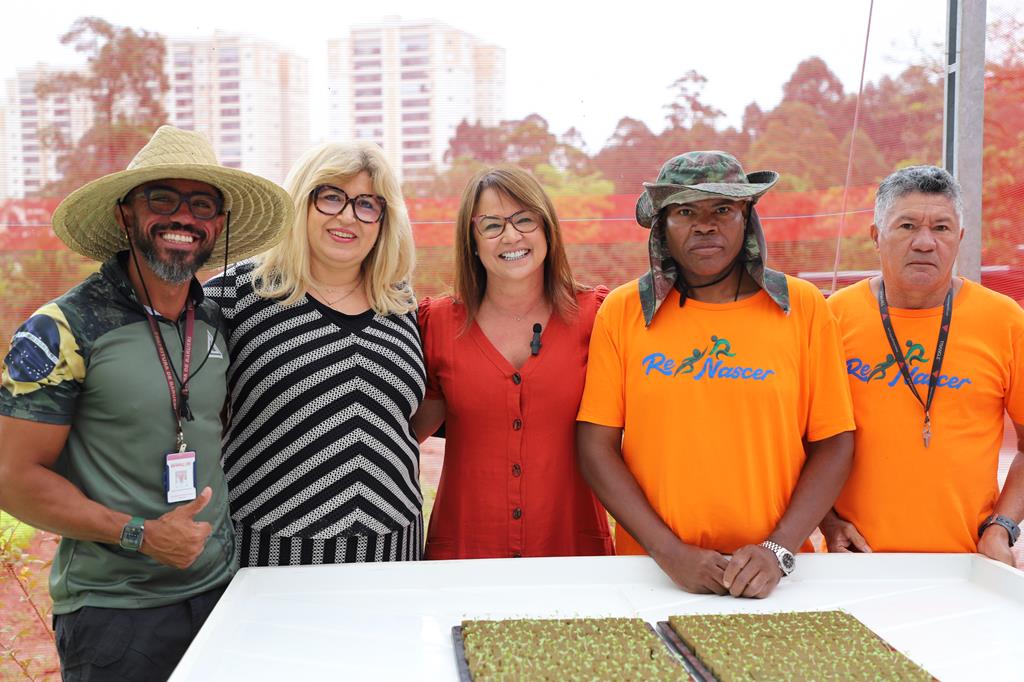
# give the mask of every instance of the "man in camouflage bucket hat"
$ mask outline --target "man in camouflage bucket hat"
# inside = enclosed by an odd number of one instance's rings
[[[659,213],[665,206],[715,198],[729,198],[738,201],[749,200],[749,208],[743,247],[734,264],[743,264],[749,274],[785,312],[789,312],[788,289],[785,276],[764,266],[765,245],[763,233],[754,203],[778,181],[779,175],[773,171],[760,171],[746,175],[738,161],[731,155],[721,152],[691,152],[675,157],[663,166],[656,183],[644,183],[645,191],[638,200],[635,213],[638,224],[652,230],[648,245],[652,270],[639,281],[645,324],[649,326],[656,311],[672,286],[686,286],[678,279],[676,265],[669,251],[663,227],[654,226]],[[687,296],[681,296],[680,305],[684,304]]]
[[[578,418],[578,454],[583,474],[618,522],[616,543],[619,554],[649,554],[678,585],[693,592],[764,598],[795,565],[794,551],[811,548],[805,541],[838,494],[851,465],[854,422],[836,323],[814,285],[765,268],[765,242],[754,204],[778,179],[777,172],[746,173],[732,155],[714,151],[681,154],[664,165],[656,183],[646,183],[635,213],[639,224],[650,229],[650,272],[610,293],[597,315],[591,339],[586,385]]]

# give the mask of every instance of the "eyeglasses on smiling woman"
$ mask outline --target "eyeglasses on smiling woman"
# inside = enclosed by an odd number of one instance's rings
[[[507,217],[488,215],[473,216],[472,221],[476,229],[481,236],[488,239],[498,238],[504,231],[506,223],[511,224],[514,229],[523,234],[535,231],[543,222],[542,217],[535,211],[526,208]]]
[[[327,184],[315,187],[310,194],[310,199],[317,211],[325,215],[334,216],[342,213],[350,203],[353,207],[353,212],[357,220],[364,223],[374,223],[379,221],[383,216],[386,206],[386,200],[380,196],[368,194],[361,194],[351,198],[343,189]]]

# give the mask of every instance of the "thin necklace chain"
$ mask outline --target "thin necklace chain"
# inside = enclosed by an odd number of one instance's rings
[[[326,295],[323,291],[310,282],[309,286],[324,299],[324,303],[329,307],[332,307],[346,298],[354,292],[362,283],[362,278],[360,277],[356,282],[356,284],[343,294],[332,301]]]
[[[523,315],[516,314],[501,308],[496,304],[492,302],[491,305],[496,311],[511,318],[515,321],[520,322],[530,315],[530,313],[540,305],[546,305],[546,300],[540,299],[539,303],[534,303]]]

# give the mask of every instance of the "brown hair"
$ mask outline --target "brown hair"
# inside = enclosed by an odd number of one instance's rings
[[[544,290],[547,301],[562,318],[568,320],[577,312],[576,292],[586,289],[574,279],[561,236],[560,226],[552,202],[538,182],[527,171],[514,167],[495,167],[481,170],[468,183],[462,195],[456,223],[455,246],[455,298],[466,307],[466,328],[472,323],[483,299],[487,282],[486,271],[475,252],[472,219],[481,193],[486,189],[491,188],[508,196],[527,209],[537,212],[542,218],[544,235],[547,242],[547,254],[544,261]]]

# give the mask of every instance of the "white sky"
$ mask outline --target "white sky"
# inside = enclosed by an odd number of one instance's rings
[[[57,41],[77,17],[92,13],[113,23],[159,32],[169,37],[206,36],[217,30],[267,38],[309,59],[313,137],[318,141],[326,133],[326,40],[342,35],[350,25],[371,22],[390,14],[412,19],[435,18],[507,49],[507,115],[512,119],[539,112],[559,135],[572,125],[582,130],[591,152],[599,150],[622,115],[642,119],[657,132],[664,127],[664,106],[671,97],[668,85],[691,68],[710,79],[703,98],[726,112],[729,123],[738,124],[744,107],[752,100],[769,109],[781,99],[781,88],[799,62],[813,55],[822,57],[850,92],[858,86],[870,0],[721,0],[714,2],[689,0],[603,3],[572,0],[520,0],[502,3],[447,0],[385,0],[381,2],[242,2],[209,0],[145,1],[6,0],[0,23],[0,78],[11,76],[17,68],[39,62],[63,65],[80,63],[78,55]],[[925,54],[941,61],[944,47],[946,0],[875,0],[866,73],[867,80],[899,72],[906,64],[922,62]],[[1022,9],[1024,0],[989,0],[989,15],[1000,9]]]

